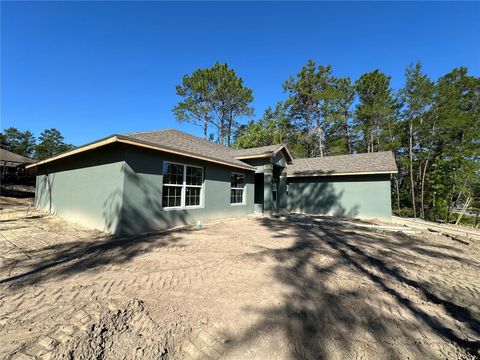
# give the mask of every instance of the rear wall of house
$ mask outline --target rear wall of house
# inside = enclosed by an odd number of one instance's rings
[[[106,147],[65,158],[50,164],[39,166],[36,181],[36,207],[70,221],[94,228],[113,233],[118,232],[120,216],[123,200],[124,174],[124,150],[119,144],[113,144]]]
[[[157,151],[141,149],[131,146],[113,144],[105,147],[73,156],[40,166],[38,170],[36,194],[36,204],[38,208],[73,222],[112,233],[120,233],[131,234],[171,228],[179,225],[194,224],[198,221],[203,221],[244,216],[253,212],[254,184],[253,171],[246,171],[185,157],[168,155]],[[204,170],[203,207],[194,209],[162,209],[162,172],[164,160],[189,165],[201,166]],[[245,205],[230,205],[230,172],[246,173]]]
[[[302,177],[288,178],[288,210],[291,212],[313,214],[323,214],[363,218],[376,218],[389,220],[391,217],[391,208],[390,175],[385,175],[330,176],[320,177]]]
[[[122,233],[135,233],[170,228],[176,226],[211,220],[244,216],[253,212],[254,184],[253,171],[246,171],[215,164],[191,158],[150,151],[129,146],[126,151],[126,161],[123,210],[122,215]],[[164,161],[174,162],[186,165],[201,166],[204,170],[203,207],[194,209],[162,209],[162,191],[163,179],[162,170]],[[246,200],[245,205],[230,205],[230,177],[232,172],[242,173],[246,174]]]

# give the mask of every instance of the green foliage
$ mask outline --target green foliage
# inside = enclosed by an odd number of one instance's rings
[[[325,156],[328,152],[327,133],[330,132],[335,119],[337,104],[342,93],[336,87],[337,79],[333,77],[331,66],[317,66],[313,60],[308,60],[307,64],[303,67],[297,75],[284,82],[283,87],[284,91],[288,93],[289,97],[286,103],[290,117],[295,121],[293,125],[302,136],[304,145],[304,152],[310,156]]]
[[[176,85],[176,94],[184,98],[184,100],[176,105],[173,109],[174,114],[178,121],[186,121],[203,127],[204,131],[204,137],[206,140],[208,133],[208,126],[211,124],[213,116],[213,95],[215,86],[212,72],[208,69],[195,70],[191,75],[184,75],[182,85]]]
[[[35,148],[35,138],[31,132],[27,130],[23,132],[13,127],[10,127],[0,132],[0,146],[6,150],[10,151],[19,155],[30,158],[33,157]]]
[[[52,128],[44,130],[39,137],[39,142],[36,148],[36,158],[40,160],[51,157],[57,154],[73,149],[74,147],[73,145],[64,143],[64,138],[61,134],[57,129]]]
[[[334,155],[351,154],[353,151],[353,137],[354,137],[352,129],[352,106],[355,99],[355,89],[350,78],[334,78],[332,85],[332,99],[333,97],[332,111],[327,119],[329,125],[325,132],[327,147],[327,155]]]
[[[251,121],[246,125],[243,125],[239,127],[235,135],[235,147],[240,148],[258,147],[272,144],[281,143],[284,141],[291,129],[290,123],[286,117],[281,103],[279,103],[274,111],[270,107],[266,109],[263,116],[257,122]]]
[[[187,121],[203,127],[205,138],[229,145],[233,139],[235,148],[246,148],[285,143],[297,158],[389,150],[394,151],[399,171],[392,179],[392,201],[394,213],[404,216],[419,216],[426,219],[444,221],[456,221],[459,211],[466,202],[470,202],[469,212],[462,219],[462,223],[478,226],[480,222],[480,79],[468,74],[467,68],[457,68],[433,81],[424,73],[419,63],[406,67],[404,87],[395,93],[390,84],[390,77],[377,70],[361,75],[353,84],[351,79],[334,76],[330,65],[320,66],[310,59],[294,77],[290,77],[282,86],[288,97],[285,102],[279,102],[274,109],[268,107],[260,119],[241,125],[238,120],[254,115],[250,105],[253,100],[252,90],[243,85],[243,80],[225,64],[216,64],[210,68],[197,70],[183,78],[182,84],[176,87],[176,93],[184,99],[172,109],[178,121]],[[56,129],[47,129],[40,135],[38,145],[31,132],[8,128],[0,133],[1,147],[24,156],[43,159],[73,148]]]
[[[172,110],[178,121],[187,121],[203,127],[205,140],[208,136],[208,129],[211,125],[217,136],[217,141],[223,144],[230,145],[234,133],[239,125],[237,119],[253,116],[253,109],[249,105],[253,100],[253,91],[243,85],[243,79],[237,76],[234,70],[229,68],[227,64],[216,63],[213,67],[194,71],[191,75],[185,75],[181,84],[176,87],[177,95],[183,97],[183,101],[179,102]]]
[[[23,132],[13,127],[10,127],[0,132],[0,141],[1,147],[7,150],[26,157],[41,160],[69,150],[74,149],[73,145],[65,143],[64,138],[57,129],[45,129],[38,138],[38,144],[37,140],[29,130]]]
[[[355,88],[359,102],[355,110],[355,131],[359,134],[357,148],[364,152],[371,152],[387,150],[392,150],[392,144],[395,131],[394,128],[398,117],[397,112],[399,106],[397,101],[390,86],[390,78],[378,70],[362,75],[355,83]]]
[[[261,119],[239,127],[235,137],[235,147],[242,148],[267,145],[285,142],[297,157],[319,156],[389,150],[394,150],[400,172],[392,178],[392,201],[395,213],[404,216],[418,216],[432,220],[455,221],[459,209],[471,197],[470,211],[480,213],[480,79],[469,75],[466,68],[455,69],[434,81],[424,74],[419,63],[407,67],[405,86],[395,93],[390,84],[390,77],[377,70],[361,75],[353,85],[351,79],[334,77],[331,66],[318,66],[310,59],[296,75],[285,82],[282,87],[289,97],[273,111],[268,108]],[[479,216],[471,216],[466,222],[480,222]]]
[[[262,117],[257,122],[251,121],[246,125],[241,125],[236,132],[235,137],[234,147],[239,148],[247,148],[265,146],[273,144],[285,143],[297,158],[306,156],[304,147],[299,145],[301,142],[297,133],[291,123],[286,111],[285,103],[279,102],[273,111],[270,107],[266,109]]]

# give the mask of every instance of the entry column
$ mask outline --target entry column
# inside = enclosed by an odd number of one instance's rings
[[[286,214],[287,212],[287,172],[286,168],[284,168],[281,173],[279,179],[278,196],[278,200],[279,213],[282,214]]]
[[[264,165],[264,215],[267,216],[271,216],[272,214],[272,189],[273,169],[273,165],[271,164],[268,164]]]

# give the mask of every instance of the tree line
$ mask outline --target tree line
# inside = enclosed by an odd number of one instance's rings
[[[216,64],[210,68],[197,70],[190,75],[186,75],[176,89],[178,95],[183,98],[173,110],[177,120],[191,122],[204,128],[204,138],[238,148],[244,148],[268,145],[282,142],[287,144],[297,158],[325,156],[383,151],[394,151],[400,172],[392,178],[392,200],[395,214],[433,220],[451,221],[456,218],[454,209],[466,203],[477,212],[476,223],[480,206],[480,78],[470,75],[465,67],[459,67],[433,81],[424,73],[420,62],[406,67],[404,87],[396,90],[391,86],[391,78],[377,69],[362,75],[357,79],[334,76],[331,65],[318,65],[310,59],[296,75],[292,76],[282,84],[286,99],[266,109],[259,119],[253,119],[253,93],[227,64]],[[245,125],[240,122],[245,119],[250,119]]]
[[[479,223],[480,201],[480,78],[468,74],[468,70],[461,66],[434,80],[430,79],[423,71],[419,63],[406,67],[404,87],[396,90],[391,87],[391,78],[377,69],[362,75],[357,79],[335,76],[330,65],[318,65],[310,59],[301,69],[282,84],[286,99],[266,109],[260,119],[254,119],[253,90],[244,85],[243,79],[226,64],[217,63],[210,68],[200,69],[184,76],[175,91],[182,99],[172,110],[178,121],[186,121],[202,127],[205,139],[237,148],[244,148],[286,143],[296,158],[325,156],[383,151],[394,151],[399,169],[398,174],[392,177],[392,201],[395,213],[402,216],[412,216],[432,220],[451,221],[456,219],[456,208],[465,205],[478,214],[474,222]],[[2,148],[27,157],[40,160],[74,148],[71,144],[66,143],[58,129],[45,129],[37,139],[30,131],[22,131],[11,127],[0,132],[0,144]]]
[[[34,159],[41,160],[72,149],[75,148],[72,144],[65,143],[64,138],[58,130],[53,128],[44,130],[37,139],[29,130],[21,131],[14,127],[10,127],[0,132],[0,146],[4,149],[25,157]]]

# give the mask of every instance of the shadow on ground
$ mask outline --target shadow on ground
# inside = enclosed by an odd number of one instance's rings
[[[31,198],[33,199],[35,195],[35,191],[34,188],[30,187],[23,187],[19,186],[17,187],[13,186],[7,187],[9,186],[0,186],[0,196],[16,198]]]
[[[455,303],[455,293],[449,296],[430,287],[430,283],[410,278],[401,266],[411,266],[426,257],[459,262],[466,266],[473,266],[480,270],[479,263],[462,256],[443,253],[444,245],[437,247],[419,238],[403,234],[381,235],[374,233],[357,233],[338,225],[290,222],[264,218],[259,221],[281,239],[286,233],[295,235],[295,243],[290,248],[270,249],[249,255],[261,260],[267,257],[275,259],[277,263],[275,273],[276,280],[288,286],[291,290],[279,305],[271,308],[246,309],[260,314],[261,319],[252,327],[238,334],[229,334],[233,345],[220,350],[227,353],[239,346],[251,346],[260,338],[275,332],[286,334],[290,358],[295,359],[325,359],[340,354],[345,354],[349,357],[359,356],[358,349],[363,349],[363,356],[393,359],[406,358],[405,348],[398,345],[410,344],[409,355],[415,358],[435,358],[440,354],[431,352],[435,345],[429,334],[436,334],[447,343],[454,344],[474,358],[480,357],[480,315],[469,310],[468,305]],[[440,306],[447,313],[441,317],[421,306],[425,303],[429,305]],[[352,286],[344,287],[345,279],[341,279],[342,269],[348,268],[353,278],[349,279]],[[361,286],[366,282],[370,286]],[[456,325],[463,324],[463,329]]]
[[[187,227],[167,232],[141,235],[134,237],[101,236],[88,239],[81,239],[76,241],[56,244],[35,250],[22,250],[24,257],[15,264],[17,268],[22,268],[22,272],[13,276],[0,279],[0,284],[11,284],[22,287],[53,279],[57,280],[106,265],[117,265],[125,263],[142,254],[154,251],[159,248],[178,245],[182,232],[190,231]],[[0,272],[4,273],[6,264],[0,268]]]

